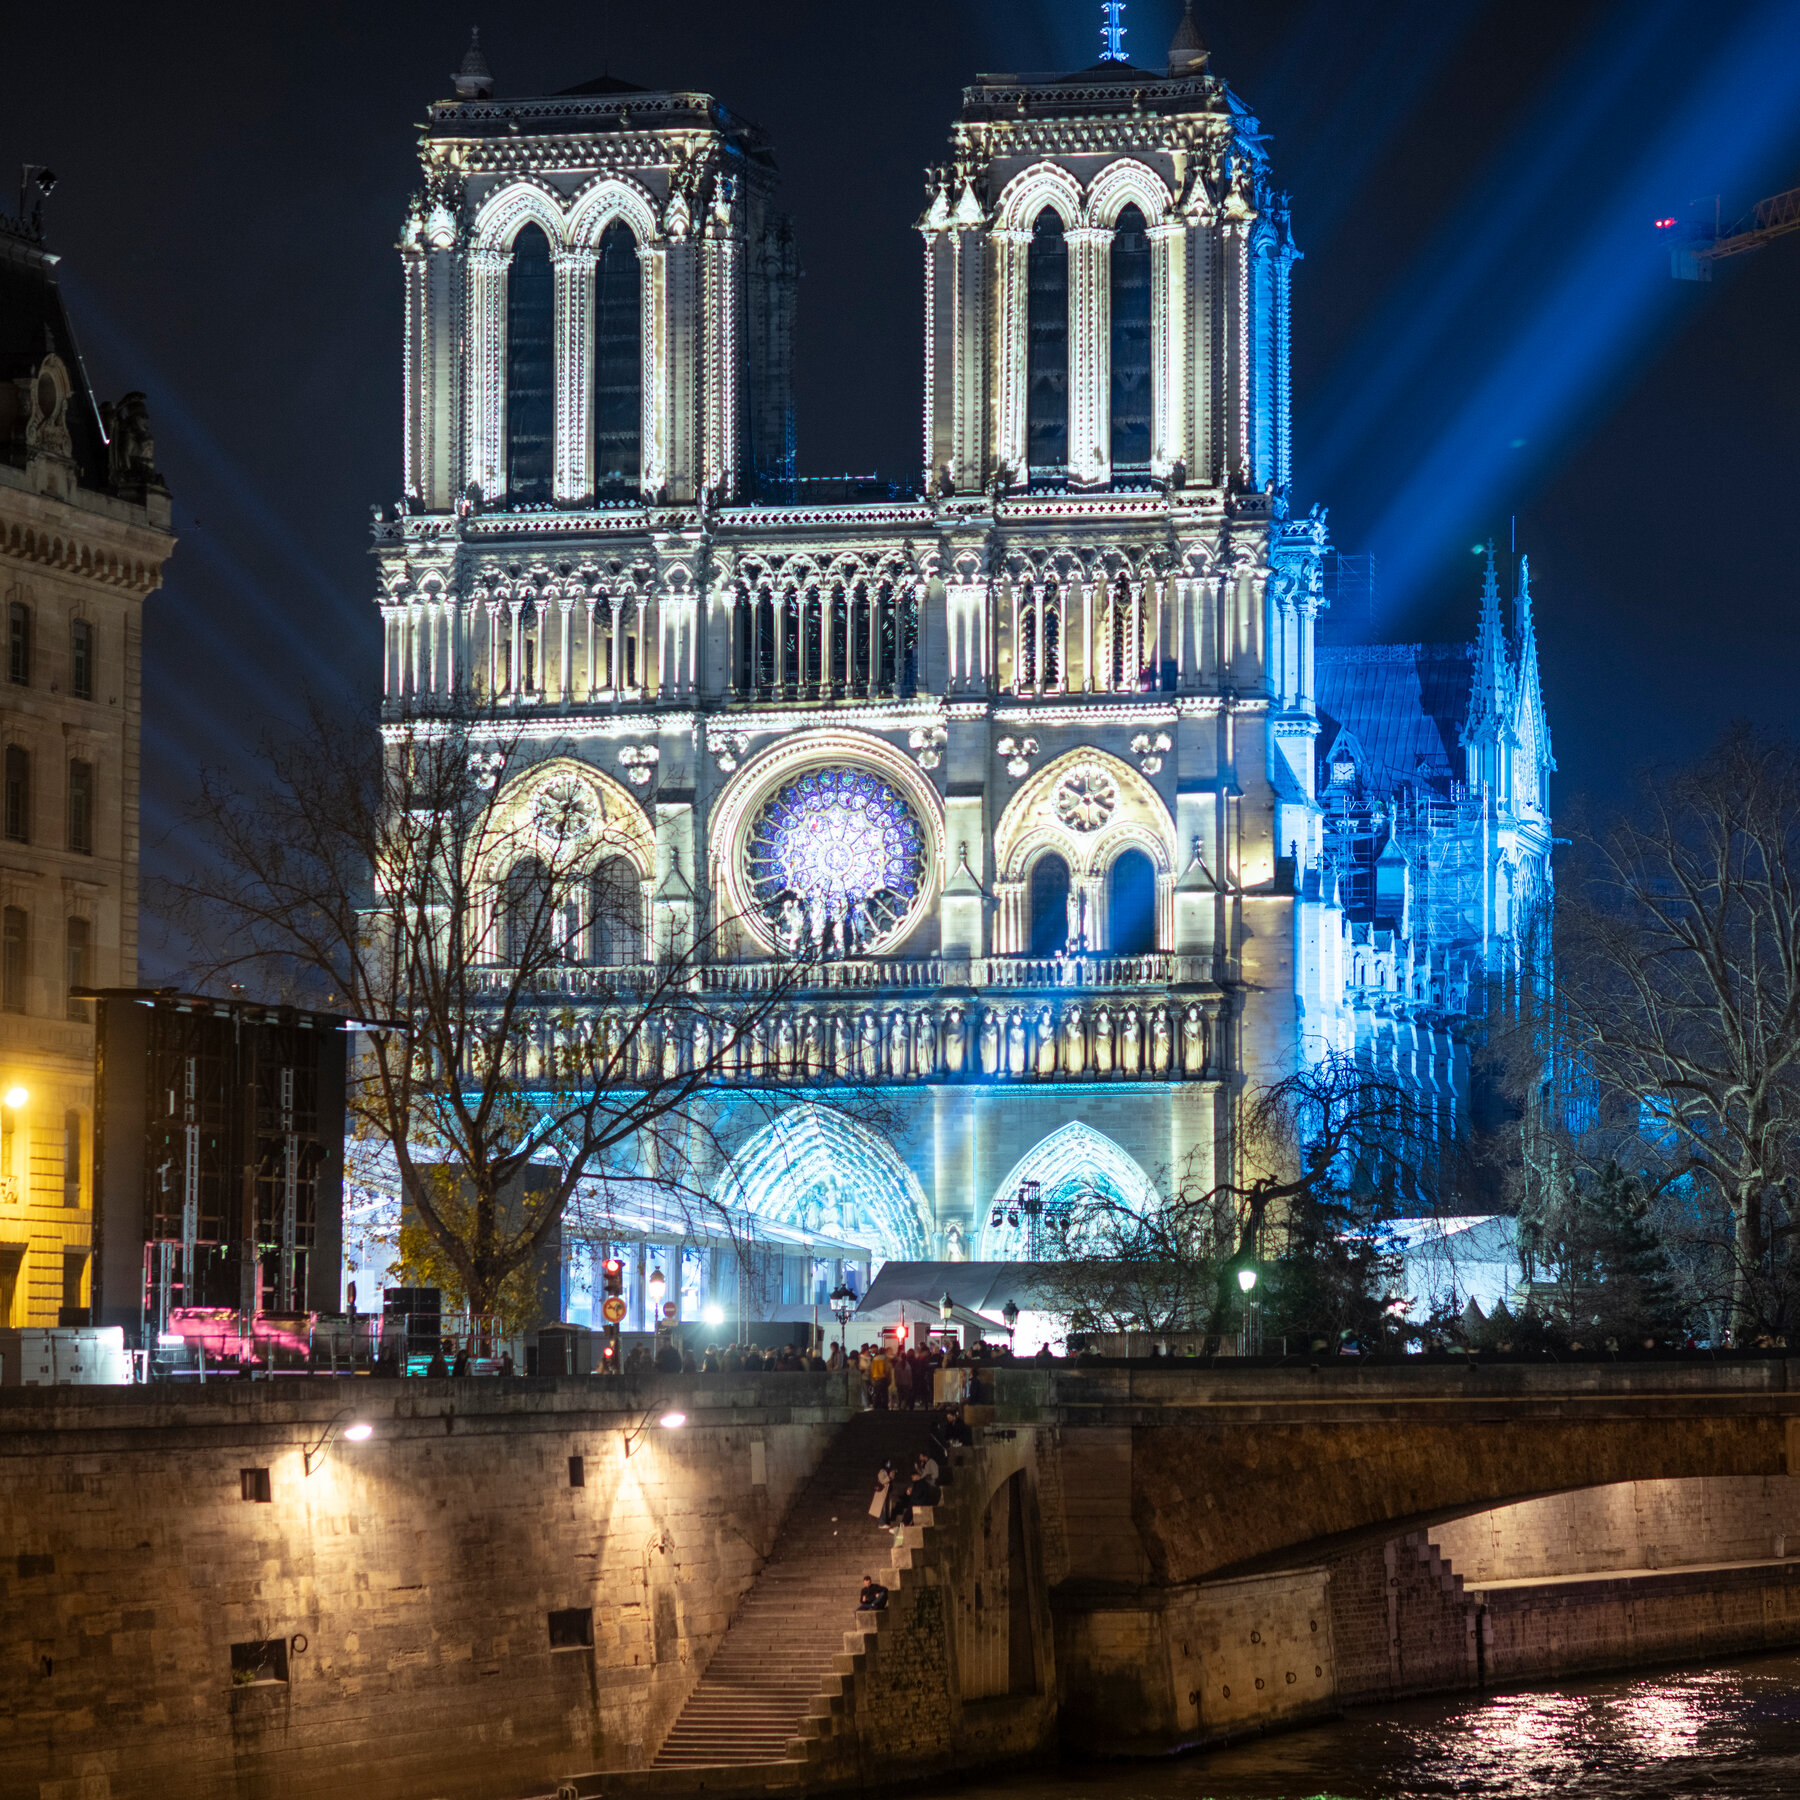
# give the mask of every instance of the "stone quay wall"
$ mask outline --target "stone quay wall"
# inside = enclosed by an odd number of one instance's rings
[[[550,1790],[564,1770],[639,1765],[667,1730],[769,1549],[784,1511],[845,1416],[842,1378],[769,1376],[595,1380],[226,1382],[180,1388],[5,1390],[0,1399],[0,1795],[49,1800],[109,1800],[180,1793],[189,1800],[338,1800],[348,1785],[359,1795],[482,1799]],[[234,1645],[281,1644],[286,1680],[234,1678]],[[684,1409],[685,1428],[661,1429],[659,1414]],[[357,1420],[373,1426],[365,1443],[341,1436]],[[310,1476],[306,1449],[328,1439]]]

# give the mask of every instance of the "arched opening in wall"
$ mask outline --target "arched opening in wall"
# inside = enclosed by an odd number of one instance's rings
[[[891,1144],[864,1125],[831,1108],[808,1102],[781,1114],[749,1140],[733,1158],[718,1186],[718,1200],[728,1210],[770,1220],[838,1244],[861,1246],[869,1255],[872,1273],[885,1259],[919,1260],[928,1254],[928,1210],[920,1184]]]
[[[1066,947],[1068,935],[1068,907],[1071,879],[1068,863],[1054,852],[1045,852],[1032,867],[1029,884],[1029,954],[1035,957],[1049,957],[1061,953]]]
[[[1116,955],[1146,956],[1156,948],[1156,874],[1150,858],[1142,851],[1131,847],[1118,854],[1108,875],[1108,903],[1109,947]]]
[[[1047,1249],[1047,1243],[1081,1243],[1097,1219],[1122,1214],[1148,1216],[1161,1205],[1157,1191],[1134,1158],[1117,1143],[1084,1123],[1072,1122],[1053,1132],[1021,1157],[993,1190],[986,1213],[979,1218],[974,1260],[1005,1262],[1064,1252]],[[1041,1209],[1036,1222],[1019,1207],[1021,1186],[1035,1182]]]
[[[986,1507],[974,1548],[973,1565],[959,1590],[958,1659],[964,1700],[1035,1693],[1037,1681],[1031,1624],[1030,1564],[1026,1539],[1024,1477],[1022,1470],[1001,1484]]]
[[[854,691],[867,691],[870,678],[870,662],[871,638],[870,619],[873,602],[868,583],[860,582],[857,586],[851,609],[850,645],[851,679]]]
[[[1114,474],[1148,472],[1151,452],[1151,300],[1152,268],[1151,247],[1143,215],[1134,204],[1124,208],[1116,224],[1110,255],[1110,457]]]
[[[846,657],[849,608],[843,584],[835,584],[831,591],[830,606],[830,666],[826,676],[835,689],[842,692],[847,681]]]
[[[802,646],[802,665],[801,678],[806,697],[816,696],[821,678],[822,629],[820,589],[813,587],[806,591],[804,599],[804,636]]]
[[[507,282],[506,442],[507,494],[513,502],[547,502],[551,497],[554,420],[554,288],[549,241],[540,227],[527,223],[514,240]]]
[[[591,956],[594,963],[611,966],[639,962],[643,953],[642,889],[635,865],[626,857],[613,857],[603,860],[594,873],[590,886],[591,918]]]
[[[760,590],[755,605],[755,680],[758,688],[765,691],[772,689],[776,678],[776,626],[774,604],[768,590]]]
[[[641,282],[637,242],[630,228],[617,220],[601,236],[596,275],[594,379],[595,485],[599,494],[636,492],[640,479],[642,399]]]
[[[501,945],[505,964],[516,969],[543,964],[558,924],[547,874],[538,862],[528,859],[515,864],[507,874],[504,888]]]
[[[1028,254],[1027,365],[1027,452],[1030,476],[1056,478],[1065,474],[1068,461],[1068,256],[1062,223],[1056,212],[1047,206],[1036,219]]]

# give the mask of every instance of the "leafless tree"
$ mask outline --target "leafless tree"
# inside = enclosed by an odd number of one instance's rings
[[[306,728],[269,743],[258,781],[205,780],[196,821],[207,852],[189,878],[169,884],[163,899],[193,945],[202,978],[246,973],[280,993],[343,1010],[363,1024],[348,1097],[354,1133],[392,1157],[402,1191],[477,1315],[491,1314],[505,1285],[545,1249],[578,1187],[616,1181],[707,1209],[706,1179],[724,1159],[713,1135],[717,1084],[754,1066],[764,1096],[805,1076],[765,1060],[765,1022],[791,995],[802,965],[781,964],[726,1016],[704,989],[717,939],[680,872],[665,874],[662,898],[645,918],[644,828],[579,781],[540,782],[525,812],[507,800],[508,780],[542,758],[445,720],[381,736],[371,722],[344,722],[315,710]]]
[[[1269,1300],[1277,1319],[1308,1335],[1369,1334],[1383,1315],[1399,1271],[1378,1233],[1382,1219],[1431,1205],[1455,1165],[1436,1124],[1408,1083],[1336,1052],[1249,1092],[1239,1114],[1237,1172],[1222,1181],[1208,1178],[1193,1159],[1168,1199],[1146,1212],[1101,1192],[1079,1195],[1052,1222],[1058,1261],[1040,1278],[1049,1309],[1068,1319],[1071,1330],[1221,1330],[1241,1300],[1231,1272],[1253,1262],[1277,1266],[1279,1277]]]
[[[1732,1220],[1730,1316],[1738,1335],[1786,1330],[1792,1321],[1787,1239],[1800,1158],[1800,751],[1739,727],[1691,769],[1655,772],[1645,779],[1637,808],[1604,831],[1584,837],[1582,879],[1561,903],[1557,940],[1559,983],[1555,1019],[1565,1065],[1591,1103],[1567,1154],[1614,1159],[1642,1178],[1651,1197],[1676,1195],[1703,1214],[1707,1188],[1723,1199]]]

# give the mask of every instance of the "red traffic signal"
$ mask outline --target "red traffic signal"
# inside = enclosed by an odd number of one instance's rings
[[[624,1287],[624,1263],[618,1258],[606,1258],[602,1265],[604,1294],[610,1296],[622,1295]]]

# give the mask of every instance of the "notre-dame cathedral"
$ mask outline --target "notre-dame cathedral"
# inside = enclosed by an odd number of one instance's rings
[[[1550,897],[1549,746],[1526,586],[1504,608],[1491,560],[1472,645],[1319,642],[1330,547],[1324,513],[1293,510],[1288,334],[1297,238],[1256,117],[1211,67],[1190,12],[1157,69],[1113,57],[1075,75],[980,75],[968,89],[918,218],[925,321],[919,486],[837,487],[797,477],[791,382],[798,264],[768,141],[716,98],[599,78],[548,96],[501,99],[477,45],[423,131],[423,183],[405,219],[405,502],[376,526],[389,728],[452,713],[517,746],[497,803],[528,809],[551,787],[619,821],[643,910],[636,932],[593,930],[572,943],[568,1003],[580,1008],[581,966],[646,955],[672,910],[722,931],[721,1005],[802,952],[807,969],[791,1010],[728,1078],[811,1071],[824,1085],[746,1129],[715,1177],[718,1198],[839,1259],[1021,1257],[1027,1225],[1009,1200],[1029,1181],[1044,1203],[1087,1189],[1146,1205],[1178,1174],[1223,1176],[1242,1094],[1335,1046],[1404,1076],[1453,1127],[1469,1104],[1468,1051],[1489,993],[1520,965],[1522,922]],[[888,1090],[882,1130],[830,1102],[830,1076]]]

